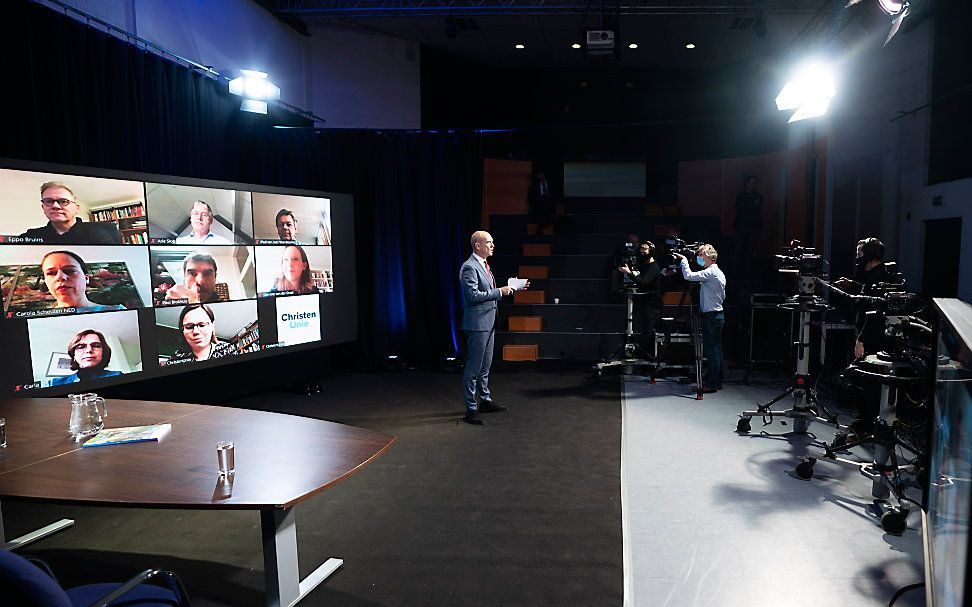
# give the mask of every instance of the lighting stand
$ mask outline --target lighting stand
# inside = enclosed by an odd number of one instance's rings
[[[816,277],[799,275],[799,294],[788,299],[778,307],[795,312],[799,312],[799,339],[796,343],[797,351],[796,371],[792,384],[783,392],[764,405],[757,404],[756,410],[741,412],[736,431],[748,433],[751,429],[751,417],[762,416],[765,425],[771,424],[776,416],[793,419],[793,431],[797,433],[806,433],[811,422],[816,421],[840,428],[835,415],[829,413],[818,404],[815,390],[809,374],[811,314],[827,311],[831,307],[820,297],[814,294],[816,283]],[[795,406],[784,411],[772,411],[771,406],[792,394]],[[823,410],[828,417],[821,417],[818,412]]]
[[[604,369],[619,366],[623,367],[623,374],[632,374],[636,366],[655,365],[655,359],[635,342],[633,337],[634,333],[633,327],[634,321],[634,297],[646,295],[638,292],[632,287],[626,287],[621,291],[626,295],[627,319],[624,343],[613,351],[611,355],[603,361],[593,365],[594,376],[600,378]]]

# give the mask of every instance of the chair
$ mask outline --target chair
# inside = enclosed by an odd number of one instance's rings
[[[155,569],[146,570],[122,584],[112,583],[89,584],[65,590],[60,585],[47,565],[41,560],[24,558],[10,551],[0,550],[0,594],[4,605],[15,605],[19,607],[106,607],[110,605],[152,607],[192,607],[179,578],[172,572]],[[165,588],[144,582],[156,576],[162,576],[169,587]]]

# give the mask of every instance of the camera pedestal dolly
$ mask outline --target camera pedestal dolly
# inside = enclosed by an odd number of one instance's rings
[[[901,478],[902,473],[918,476],[918,466],[911,464],[900,466],[895,448],[901,446],[916,455],[920,455],[918,448],[902,440],[898,432],[897,404],[899,388],[928,380],[923,374],[901,375],[900,370],[912,368],[910,364],[896,361],[886,351],[874,355],[867,355],[860,366],[856,363],[851,365],[850,371],[857,375],[871,378],[881,383],[881,392],[879,412],[872,434],[848,442],[846,433],[838,433],[831,445],[824,445],[824,452],[817,457],[807,456],[797,465],[795,472],[799,478],[807,480],[813,477],[815,462],[827,461],[847,467],[858,469],[861,475],[872,481],[871,495],[876,499],[884,501],[889,505],[880,520],[883,531],[898,536],[906,530],[910,509],[906,502],[910,500],[904,496],[904,483]],[[859,445],[873,445],[873,457],[871,462],[863,462],[836,456],[837,451],[847,451]],[[938,373],[957,368],[958,364],[953,361],[939,361]]]
[[[818,404],[809,373],[811,314],[828,310],[830,306],[820,297],[814,294],[816,277],[800,275],[799,280],[799,294],[789,298],[778,307],[799,313],[799,339],[796,343],[797,351],[797,363],[792,385],[779,395],[764,405],[757,404],[756,410],[742,412],[736,428],[737,432],[749,432],[751,428],[751,418],[759,416],[764,419],[764,425],[770,425],[775,417],[783,417],[793,419],[793,431],[797,433],[806,433],[811,422],[816,421],[840,428],[835,415],[826,412],[829,417],[820,417],[819,412],[823,408]],[[771,406],[792,394],[794,401],[793,407],[784,411],[772,411]]]
[[[614,350],[610,356],[602,362],[593,364],[594,377],[600,377],[604,369],[619,366],[623,367],[623,374],[632,374],[635,366],[646,366],[655,364],[654,357],[647,352],[635,342],[633,337],[634,333],[633,327],[634,321],[634,297],[646,295],[631,288],[626,288],[622,290],[626,297],[627,315],[625,340],[623,344]]]

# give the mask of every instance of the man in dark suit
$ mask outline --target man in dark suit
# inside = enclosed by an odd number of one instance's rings
[[[463,311],[461,326],[466,338],[467,352],[463,376],[463,388],[466,413],[463,419],[468,423],[476,425],[484,424],[478,413],[500,412],[509,408],[492,402],[488,384],[489,372],[492,359],[498,301],[514,291],[509,285],[499,287],[486,259],[494,252],[494,243],[490,233],[478,230],[471,236],[472,254],[462,265],[460,271],[460,283]]]
[[[528,200],[530,220],[536,224],[536,235],[542,234],[545,227],[553,223],[556,201],[550,182],[548,182],[546,173],[541,171],[536,173],[528,192]]]

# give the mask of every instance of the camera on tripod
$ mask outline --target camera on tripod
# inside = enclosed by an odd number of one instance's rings
[[[787,246],[781,247],[780,251],[775,257],[775,268],[782,272],[791,272],[796,271],[802,276],[820,277],[824,275],[824,264],[822,256],[816,252],[815,247],[804,247],[799,240],[792,240]]]

